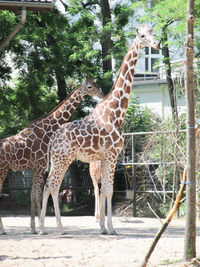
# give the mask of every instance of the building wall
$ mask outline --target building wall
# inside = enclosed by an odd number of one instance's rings
[[[171,114],[171,110],[170,101],[169,97],[167,84],[166,80],[148,80],[146,81],[135,81],[133,85],[133,94],[138,98],[141,103],[142,106],[145,106],[149,108],[154,112],[158,114],[163,120],[168,118]],[[186,108],[185,98],[182,97],[177,99],[178,108],[179,114],[185,112]]]

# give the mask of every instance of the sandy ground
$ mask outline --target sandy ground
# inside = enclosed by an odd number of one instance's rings
[[[99,234],[99,224],[95,221],[94,217],[62,217],[63,225],[68,234],[64,235],[59,235],[57,231],[55,217],[46,217],[45,224],[48,235],[44,236],[35,235],[31,235],[29,228],[30,218],[27,216],[18,216],[16,217],[4,217],[2,218],[7,235],[0,236],[0,267],[7,267],[17,266],[24,267],[42,267],[46,266],[51,267],[56,267],[68,266],[75,267],[79,266],[102,267],[124,267],[131,266],[135,267],[140,266],[149,247],[154,237],[161,225],[159,219],[124,217],[113,217],[113,224],[118,234],[114,236],[104,235]],[[151,257],[148,266],[192,266],[182,262],[184,246],[184,227],[185,223],[183,219],[174,219],[158,243]],[[200,257],[200,224],[198,221],[197,228],[197,257]]]

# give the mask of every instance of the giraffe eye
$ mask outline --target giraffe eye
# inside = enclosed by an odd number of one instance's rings
[[[144,38],[146,36],[143,34],[142,33],[141,38]]]

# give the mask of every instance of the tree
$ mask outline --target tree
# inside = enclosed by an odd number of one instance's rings
[[[76,80],[74,86],[83,79],[86,75],[90,75],[97,79],[99,87],[101,87],[106,94],[112,86],[112,75],[115,71],[111,69],[111,54],[115,61],[117,72],[126,50],[126,33],[122,30],[127,24],[132,11],[130,4],[123,5],[115,4],[109,12],[104,8],[106,3],[108,7],[108,1],[77,1],[69,0],[65,6],[65,14],[61,14],[56,8],[50,12],[38,14],[33,12],[27,12],[27,17],[26,24],[14,38],[10,42],[6,49],[0,53],[0,60],[1,64],[0,73],[1,83],[0,98],[1,109],[0,113],[1,127],[1,135],[14,134],[25,126],[30,120],[44,115],[68,94],[72,89],[72,79]],[[0,40],[3,40],[20,19],[19,15],[12,12],[2,11],[0,18],[0,22],[4,29],[0,33]],[[83,107],[90,106],[91,102],[87,98],[76,112],[73,119],[85,115]],[[13,80],[11,74],[13,70],[5,56],[8,52],[11,56],[14,64],[13,68],[17,70],[18,76]],[[116,41],[111,41],[111,36],[118,37]],[[111,14],[113,14],[111,23]]]
[[[150,22],[154,27],[154,29],[160,41],[160,46],[162,51],[163,59],[163,63],[165,64],[167,84],[168,84],[168,89],[173,118],[177,123],[178,117],[177,104],[176,97],[177,93],[172,77],[172,72],[170,54],[170,46],[172,45],[175,47],[181,47],[183,42],[182,35],[184,29],[185,23],[186,9],[186,5],[185,1],[181,0],[177,0],[175,1],[171,0],[169,1],[164,0],[160,1],[154,1],[151,7],[147,7],[145,16],[140,20]]]
[[[194,12],[194,0],[187,0],[187,25],[186,32],[185,55],[185,87],[186,93],[187,115],[187,172],[186,195],[186,224],[185,241],[185,245],[184,256],[187,261],[195,257],[196,257],[196,149],[195,126],[195,112],[194,89],[193,85],[194,83],[193,65],[194,49],[193,45],[194,39],[194,19],[195,21]]]

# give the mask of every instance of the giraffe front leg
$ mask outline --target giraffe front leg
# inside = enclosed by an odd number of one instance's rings
[[[41,213],[42,199],[43,192],[42,191],[42,185],[40,185],[40,186],[37,190],[37,194],[38,192],[36,200],[37,206],[38,221],[39,224],[39,221]]]
[[[100,233],[103,234],[107,234],[107,231],[105,227],[105,200],[106,200],[105,196],[103,192],[101,192],[100,197],[100,229],[101,227]]]
[[[32,187],[31,196],[31,219],[30,224],[31,232],[32,234],[36,234],[37,232],[36,233],[35,220],[35,215],[36,199],[34,193],[34,186]]]
[[[101,230],[104,234],[105,232],[105,199],[107,199],[107,220],[108,234],[112,235],[116,234],[112,224],[112,204],[113,186],[113,182],[115,169],[116,163],[117,158],[109,157],[109,154],[107,157],[107,162],[106,160],[103,164],[103,169],[101,183],[101,203],[100,222]],[[103,231],[104,229],[104,233]]]
[[[112,198],[113,192],[109,193],[107,195],[107,220],[108,234],[112,235],[116,235],[117,234],[113,227],[112,220]]]

